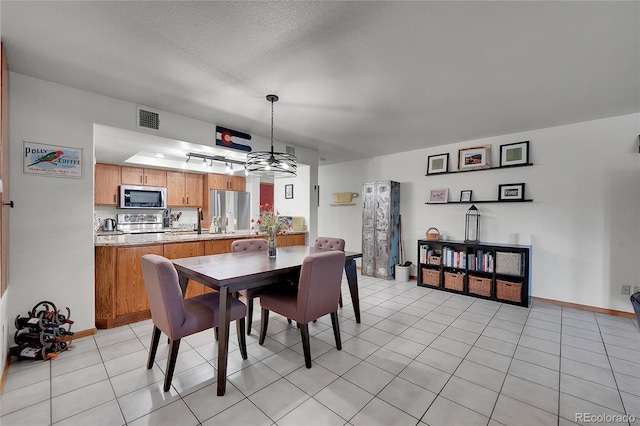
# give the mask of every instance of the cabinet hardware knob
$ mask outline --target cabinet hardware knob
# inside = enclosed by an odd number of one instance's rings
[[[15,207],[14,203],[15,202],[11,200],[9,203],[3,203],[3,205],[7,205],[11,207],[9,208],[13,208]]]

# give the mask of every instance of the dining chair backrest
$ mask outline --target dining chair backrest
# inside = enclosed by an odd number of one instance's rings
[[[148,254],[141,257],[141,266],[154,325],[167,335],[172,341],[175,337],[173,332],[183,325],[185,321],[185,316],[183,296],[179,283],[176,269],[168,259],[158,255]]]
[[[297,310],[305,323],[336,311],[338,307],[343,270],[345,262],[345,255],[343,251],[335,251],[315,253],[307,256],[303,262],[300,274],[297,297]]]
[[[339,238],[327,237],[318,237],[315,242],[314,248],[316,248],[345,251],[345,243],[344,239]]]
[[[254,251],[260,251],[267,250],[268,244],[267,240],[263,239],[252,239],[246,239],[236,240],[232,242],[231,247],[231,252]]]

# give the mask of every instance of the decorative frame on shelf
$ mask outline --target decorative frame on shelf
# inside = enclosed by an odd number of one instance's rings
[[[448,201],[448,188],[441,188],[439,189],[431,189],[430,192],[429,203],[447,203]]]
[[[500,145],[500,167],[507,167],[528,164],[529,158],[529,141],[524,141],[522,142]]]
[[[293,199],[293,184],[286,184],[285,187],[285,199]]]
[[[448,172],[449,154],[445,152],[445,154],[434,155],[428,156],[427,165],[427,175],[429,175]]]
[[[525,183],[514,183],[510,184],[500,184],[498,188],[498,201],[523,201],[525,196]]]
[[[463,171],[490,168],[490,153],[491,145],[486,145],[470,148],[460,149],[458,153],[458,170]]]
[[[470,203],[471,201],[472,194],[472,190],[462,190],[460,196],[460,203]]]

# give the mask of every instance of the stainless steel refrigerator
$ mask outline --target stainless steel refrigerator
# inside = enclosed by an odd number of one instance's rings
[[[238,232],[239,231],[244,232],[250,229],[251,210],[250,197],[250,192],[211,190],[210,195],[211,216],[209,219],[211,226],[214,226],[214,233]]]

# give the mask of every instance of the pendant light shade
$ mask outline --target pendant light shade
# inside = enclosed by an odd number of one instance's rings
[[[297,173],[297,159],[294,155],[278,152],[274,152],[273,141],[273,124],[274,110],[273,105],[279,98],[275,95],[267,95],[266,98],[271,104],[271,151],[258,151],[250,152],[247,156],[247,161],[245,167],[247,174],[252,175],[272,178],[295,177]]]

